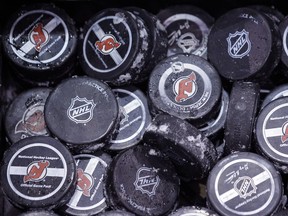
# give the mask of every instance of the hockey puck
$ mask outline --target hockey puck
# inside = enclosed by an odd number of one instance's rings
[[[249,79],[250,81],[256,79],[261,79],[269,76],[278,64],[280,60],[282,46],[280,33],[275,23],[265,15],[254,9],[246,7],[229,10],[218,18],[211,29],[208,39],[208,59],[215,67],[223,78],[230,81]]]
[[[9,105],[5,113],[5,134],[8,139],[10,144],[12,144],[18,141],[27,137],[34,136],[47,136],[50,134],[47,130],[45,121],[44,116],[44,107],[46,100],[50,93],[52,89],[47,87],[38,87],[36,88],[31,88],[24,91],[17,95]]]
[[[99,214],[99,216],[135,216],[135,214],[128,212],[124,210],[109,210],[111,211],[106,211],[102,213]]]
[[[187,120],[197,127],[200,127],[216,116],[220,109],[222,89],[222,85],[220,77],[218,73],[212,65],[208,61],[201,57],[194,55],[176,54],[165,59],[158,63],[150,75],[148,86],[148,96],[151,101],[152,106],[156,107],[156,112],[163,112]]]
[[[31,210],[26,212],[25,212],[18,215],[16,216],[60,216],[54,212],[55,211],[41,210]]]
[[[270,91],[266,96],[262,102],[261,105],[261,109],[263,109],[267,104],[276,99],[282,97],[288,96],[288,84],[282,84],[278,86],[277,86]]]
[[[144,134],[143,141],[148,144],[154,146],[159,149],[167,156],[168,156],[177,168],[177,172],[182,179],[187,180],[200,180],[207,176],[210,170],[214,165],[217,159],[217,154],[213,143],[196,128],[185,120],[166,114],[159,114],[154,118]]]
[[[238,152],[225,157],[219,161],[213,168],[210,173],[207,180],[207,199],[209,208],[214,209],[219,214],[225,216],[229,216],[233,215],[238,216],[248,215],[255,216],[261,215],[265,216],[272,215],[277,210],[281,203],[283,195],[283,186],[280,173],[276,170],[273,164],[260,155],[250,152]]]
[[[214,23],[215,19],[207,12],[201,8],[195,6],[189,5],[174,5],[169,7],[161,9],[158,13],[157,16],[166,29],[168,38],[168,49],[167,56],[181,53],[198,55],[202,57],[207,58],[207,45],[209,32],[211,27]]]
[[[279,25],[285,17],[283,13],[279,10],[276,8],[272,6],[262,5],[252,5],[248,6],[259,11],[260,12],[265,14],[277,24],[275,25]]]
[[[4,28],[2,38],[4,55],[5,55],[15,70],[17,77],[26,82],[33,85],[40,85],[44,86],[51,85],[58,81],[71,72],[75,65],[76,60],[77,34],[75,24],[71,17],[67,14],[65,10],[51,3],[37,3],[35,4],[23,5],[19,10],[12,15]]]
[[[168,215],[169,216],[219,216],[215,212],[205,207],[193,206],[186,206],[176,209],[175,211]]]
[[[79,76],[65,79],[53,89],[46,101],[44,112],[45,121],[49,130],[53,135],[69,145],[70,148],[82,149],[90,145],[104,142],[110,139],[112,134],[117,126],[119,121],[119,110],[116,98],[110,87],[106,83],[89,77]]]
[[[288,58],[288,24],[288,17],[285,17],[281,22],[279,25],[279,29],[281,34],[282,44],[282,50],[281,61],[282,71],[284,71],[284,74],[286,78],[287,78]]]
[[[257,116],[260,103],[260,88],[257,82],[239,81],[234,81],[230,94],[229,107],[227,113],[226,122],[224,128],[225,150],[225,154],[228,154],[239,151],[250,151],[252,147],[252,141],[254,125],[256,117]]]
[[[13,144],[9,149],[5,151],[1,169],[1,185],[4,193],[11,202],[16,206],[23,209],[46,209],[50,210],[62,206],[70,199],[74,192],[76,184],[76,167],[74,159],[69,150],[60,142],[54,138],[42,136],[27,137]]]
[[[146,95],[138,88],[130,85],[130,86],[119,88],[114,88],[112,89],[117,99],[120,110],[120,126],[116,131],[113,137],[106,146],[110,150],[122,150],[128,148],[137,144],[141,141],[144,133],[147,127],[151,123],[151,118],[148,107]]]
[[[111,157],[108,162],[106,155],[104,160],[100,157],[89,154],[81,154],[73,156],[75,160],[77,171],[77,186],[75,192],[72,197],[66,205],[60,211],[66,215],[95,215],[103,211],[108,207],[103,192],[103,181],[106,170],[112,159]]]
[[[170,212],[176,204],[180,189],[180,180],[172,163],[157,150],[145,145],[138,145],[121,152],[113,158],[113,160],[108,168],[107,174],[105,182],[104,193],[111,208],[115,210],[118,209],[125,209],[139,216],[152,215],[164,215]]]
[[[116,86],[129,84],[138,81],[139,74],[145,65],[146,57],[148,53],[148,40],[149,42],[148,32],[144,24],[131,13],[124,9],[116,8],[107,8],[100,11],[86,22],[81,33],[80,41],[79,60],[83,70],[87,75],[110,83],[111,84]]]

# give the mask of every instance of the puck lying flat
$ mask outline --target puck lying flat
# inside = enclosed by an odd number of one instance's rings
[[[44,113],[46,123],[49,130],[53,135],[69,145],[70,148],[82,149],[86,146],[103,142],[110,138],[115,129],[118,125],[119,113],[118,103],[114,94],[110,87],[105,83],[90,77],[80,76],[65,79],[53,89],[46,101]]]
[[[45,121],[44,116],[44,108],[46,100],[50,93],[52,89],[44,87],[39,87],[37,88],[31,88],[23,92],[13,99],[6,111],[5,116],[5,123],[4,123],[6,135],[10,143],[12,144],[18,141],[27,137],[40,135],[44,136],[48,136],[50,134],[47,130]]]
[[[229,216],[233,215],[238,216],[244,215],[259,216],[257,215],[269,216],[276,212],[281,203],[283,196],[283,185],[281,176],[272,163],[263,157],[257,154],[249,152],[238,152],[222,158],[213,168],[210,173],[207,180],[207,196],[208,206],[219,214],[225,216]]]
[[[165,59],[158,63],[150,75],[148,86],[148,97],[151,102],[152,106],[156,108],[156,112],[163,112],[187,120],[197,127],[203,125],[212,118],[215,117],[220,109],[222,89],[222,85],[220,77],[218,73],[212,65],[206,60],[198,56],[194,55],[176,54]]]
[[[42,136],[34,136],[23,139],[15,143],[4,153],[4,158],[1,167],[1,184],[4,193],[11,202],[16,206],[23,209],[33,209],[40,208],[50,210],[62,206],[70,199],[74,192],[76,185],[76,168],[75,161],[69,150],[60,142],[54,138]]]
[[[282,46],[280,33],[276,25],[269,17],[254,9],[245,7],[230,10],[218,18],[211,29],[208,39],[208,59],[215,67],[223,78],[233,81],[247,79],[258,79],[269,76],[278,64],[280,60]]]
[[[159,149],[166,155],[169,157],[176,167],[179,175],[182,179],[195,180],[202,179],[207,176],[210,170],[214,165],[217,159],[217,153],[213,144],[209,139],[196,128],[185,120],[166,114],[159,114],[154,118],[144,134],[143,141],[148,144],[154,146]]]
[[[154,215],[164,215],[170,212],[174,207],[178,198],[180,190],[180,180],[172,163],[157,150],[145,145],[138,145],[123,151],[116,155],[108,168],[107,174],[105,181],[104,193],[111,208],[115,210],[118,209],[123,210],[125,209],[139,216]]]

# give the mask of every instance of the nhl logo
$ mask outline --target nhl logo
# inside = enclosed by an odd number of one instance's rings
[[[240,32],[236,31],[234,34],[230,34],[229,32],[229,37],[226,39],[228,43],[228,54],[233,58],[242,58],[247,55],[248,55],[251,49],[251,43],[249,39],[249,32],[248,32],[244,29]]]
[[[71,99],[71,103],[68,109],[67,110],[67,114],[70,120],[74,121],[76,123],[82,123],[84,124],[89,122],[93,117],[93,112],[94,108],[96,105],[93,100],[88,100],[85,98],[79,98],[77,95],[75,98]]]
[[[234,188],[236,192],[237,192],[240,197],[245,199],[250,196],[254,193],[256,193],[257,188],[252,178],[251,178],[247,176],[243,176],[236,180],[236,182],[234,184]]]

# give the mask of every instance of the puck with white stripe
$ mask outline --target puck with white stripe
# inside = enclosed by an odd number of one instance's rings
[[[245,215],[256,216],[262,215],[265,216],[269,216],[276,212],[281,204],[283,196],[283,185],[281,176],[272,163],[260,155],[250,152],[241,152],[232,154],[223,158],[214,166],[209,175],[207,181],[207,196],[208,206],[222,216],[241,216]]]
[[[77,170],[77,186],[75,192],[72,197],[66,205],[60,211],[66,215],[95,215],[103,211],[108,208],[103,192],[103,186],[104,176],[107,168],[112,159],[106,154],[105,155],[104,159],[102,159],[101,154],[99,157],[91,154],[79,154],[74,156],[75,161]]]
[[[46,85],[53,84],[72,72],[76,61],[77,33],[74,21],[66,12],[66,11],[51,3],[36,3],[34,4],[28,4],[24,5],[10,17],[3,31],[2,39],[3,45],[3,52],[15,70],[17,77],[26,82],[33,85]]]
[[[110,140],[108,145],[104,146],[111,150],[122,150],[128,148],[137,144],[141,141],[144,133],[147,127],[151,121],[151,116],[148,107],[146,95],[139,88],[135,86],[130,86],[125,87],[117,88],[112,89],[117,99],[120,110],[120,125],[112,139]]]
[[[46,100],[50,93],[52,89],[47,87],[38,87],[36,88],[31,88],[22,92],[14,98],[9,105],[5,113],[5,119],[4,124],[5,130],[5,134],[8,139],[10,144],[12,144],[18,141],[27,137],[40,135],[45,136],[49,135],[46,125],[44,115],[44,107]]]
[[[46,209],[51,210],[59,207],[65,204],[70,199],[74,192],[76,185],[76,167],[74,158],[66,146],[54,138],[42,136],[29,137],[16,142],[5,151],[1,169],[1,184],[4,193],[11,202],[16,206],[23,209]]]

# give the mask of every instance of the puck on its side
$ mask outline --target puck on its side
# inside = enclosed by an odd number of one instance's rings
[[[13,144],[9,149],[5,151],[3,161],[1,165],[1,183],[2,189],[9,200],[16,206],[23,209],[46,209],[51,210],[59,207],[65,204],[70,199],[74,192],[76,185],[76,169],[75,160],[66,146],[54,138],[42,136],[27,137]]]
[[[269,216],[276,212],[281,204],[283,196],[283,185],[280,173],[275,168],[273,164],[263,157],[257,154],[250,152],[238,152],[222,158],[213,168],[210,173],[207,180],[207,199],[209,208],[215,210],[219,215],[228,216],[232,215],[237,216],[249,215],[252,216]]]
[[[108,210],[110,211],[106,211],[104,212],[99,214],[99,216],[135,216],[135,214],[129,212],[124,210]]]
[[[79,154],[74,156],[75,161],[77,170],[77,186],[75,192],[72,197],[69,201],[60,211],[66,215],[95,215],[103,211],[108,207],[103,192],[103,183],[104,177],[106,170],[112,159],[111,157],[107,162],[107,156],[105,156],[104,160],[100,157],[89,154]]]
[[[223,78],[230,81],[249,79],[249,80],[260,79],[268,77],[279,63],[281,55],[282,44],[279,30],[274,22],[265,15],[255,9],[247,7],[242,7],[229,10],[217,19],[211,29],[208,40],[208,59],[215,67]]]
[[[287,73],[288,65],[288,16],[286,16],[281,22],[279,25],[279,29],[281,34],[282,44],[282,52],[280,65],[282,70],[280,70],[285,77],[286,79],[288,76],[288,71]]]
[[[188,215],[195,216],[220,216],[212,210],[205,207],[195,206],[185,206],[177,209],[175,211],[168,215],[169,216],[190,216]]]
[[[230,94],[229,107],[227,113],[226,122],[224,128],[225,150],[225,154],[229,154],[233,152],[240,151],[250,151],[252,147],[252,141],[255,119],[258,113],[258,109],[260,104],[260,88],[257,82],[242,81],[234,81]]]
[[[175,5],[162,9],[158,12],[157,16],[166,29],[168,38],[168,49],[167,56],[181,53],[198,55],[202,57],[207,58],[207,45],[209,32],[211,27],[214,23],[215,19],[207,12],[201,8],[191,5]]]
[[[49,133],[46,127],[44,116],[44,108],[46,100],[50,93],[52,89],[47,87],[37,87],[28,89],[22,92],[13,99],[5,112],[5,119],[4,124],[5,130],[5,134],[8,139],[10,144],[12,144],[18,141],[27,137],[34,136],[48,136]]]
[[[70,73],[75,65],[76,60],[77,34],[74,20],[62,9],[52,3],[38,3],[34,4],[23,5],[19,10],[12,15],[4,28],[2,36],[3,50],[5,55],[15,70],[16,74],[20,79],[33,85],[46,85],[52,84],[66,76]]]
[[[31,211],[24,212],[16,216],[60,216],[60,215],[55,213],[54,211],[42,210],[29,210]]]
[[[185,180],[199,180],[205,178],[216,162],[217,158],[217,153],[213,144],[209,139],[196,128],[185,120],[166,114],[159,114],[154,118],[144,134],[143,141],[148,144],[154,146],[159,149],[167,156],[169,157],[176,167],[178,175]]]
[[[288,97],[283,97],[274,100],[264,107],[260,112],[257,118],[256,123],[255,129],[256,147],[260,154],[263,154],[263,156],[272,161],[276,167],[284,173],[288,173],[288,152],[287,148],[288,144],[288,108]]]
[[[138,145],[123,151],[116,155],[108,168],[105,180],[104,194],[111,208],[115,210],[118,209],[123,210],[125,209],[139,216],[154,215],[164,215],[170,212],[176,205],[180,190],[180,180],[173,165],[168,158],[164,157],[159,150],[146,145]]]
[[[267,104],[276,99],[282,97],[288,96],[288,84],[282,84],[278,86],[277,86],[274,88],[266,95],[261,104],[261,109],[263,109]]]
[[[84,76],[78,76],[65,79],[53,89],[46,101],[44,112],[45,121],[49,130],[53,135],[69,145],[70,148],[82,149],[90,145],[104,142],[109,139],[117,126],[119,121],[119,110],[116,98],[110,87],[105,83],[96,79]]]
[[[215,117],[220,109],[222,89],[222,85],[220,77],[216,70],[208,61],[201,57],[194,55],[176,54],[165,59],[158,63],[152,72],[149,79],[148,86],[148,97],[151,101],[151,105],[155,107],[157,112],[163,112],[187,120],[197,127],[199,127],[207,123],[211,118]]]
[[[130,86],[119,88],[113,88],[112,90],[117,98],[118,104],[120,108],[120,125],[112,139],[110,140],[108,145],[104,146],[111,150],[117,151],[125,149],[135,145],[139,143],[142,139],[144,133],[147,127],[151,121],[151,116],[148,107],[146,95],[138,88],[130,85]]]

